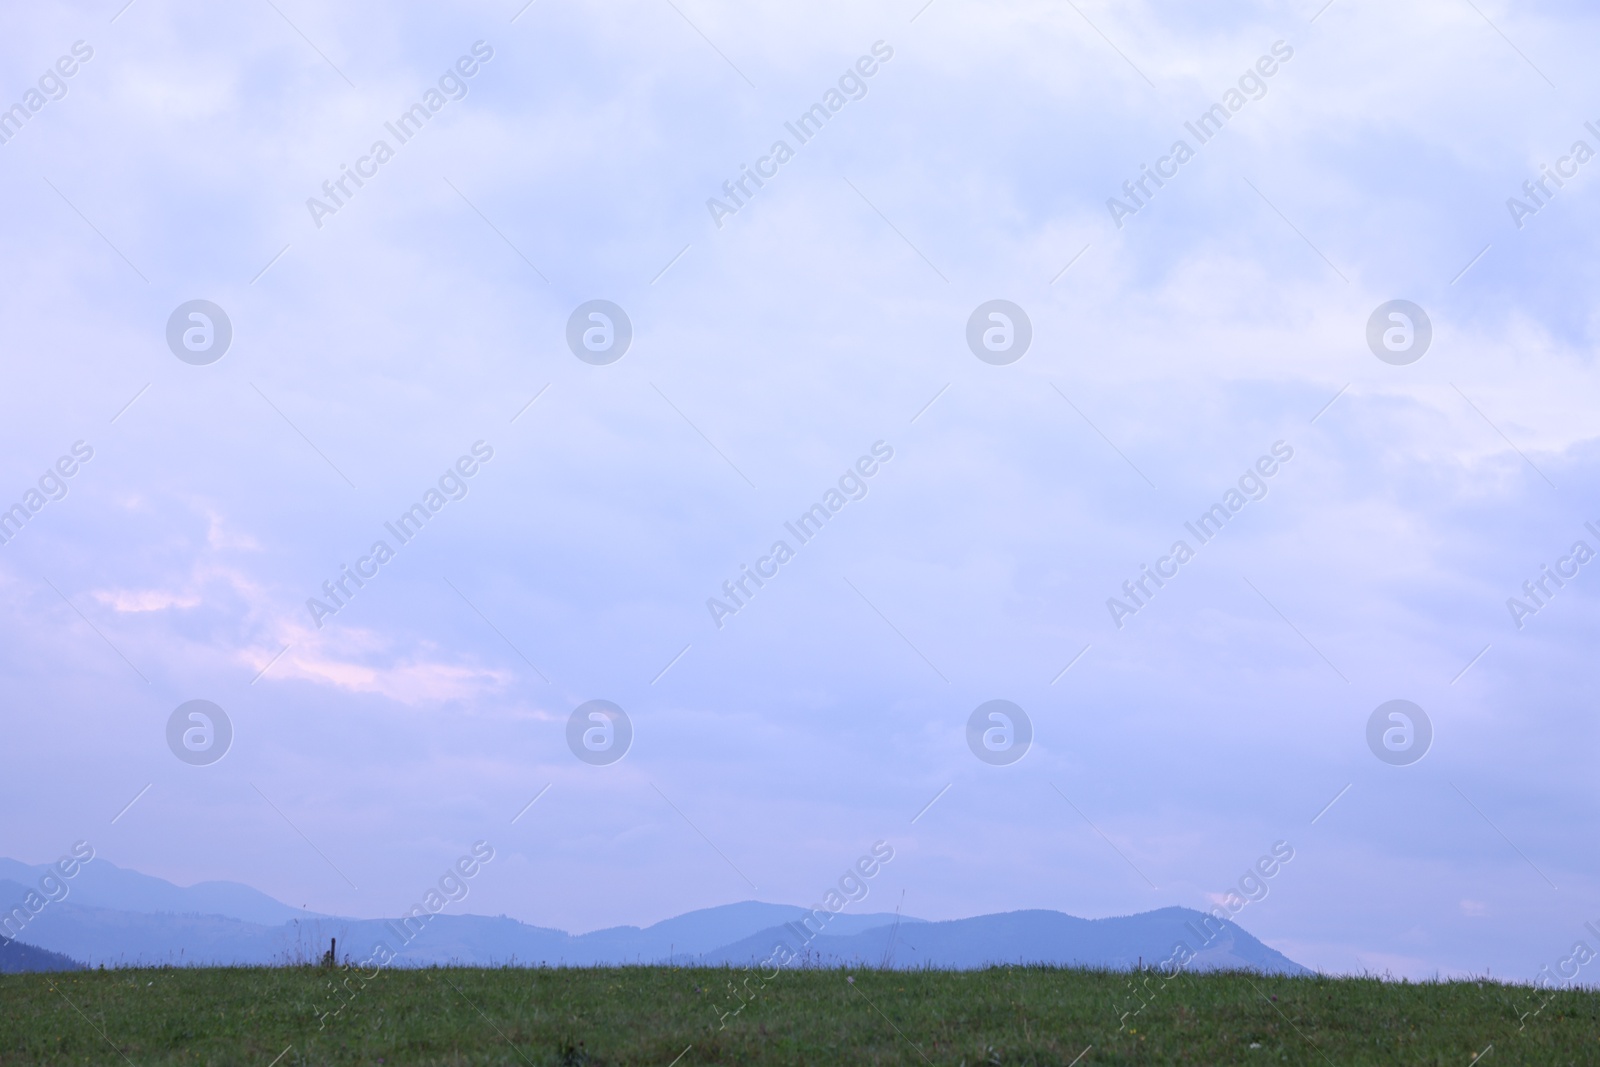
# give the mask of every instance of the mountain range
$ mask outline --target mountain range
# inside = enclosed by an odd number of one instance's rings
[[[14,941],[0,934],[0,971],[55,970],[81,965],[260,965],[315,961],[336,938],[341,959],[363,960],[379,940],[397,951],[396,965],[423,966],[434,964],[587,966],[667,963],[742,966],[764,961],[781,942],[807,965],[966,968],[1022,963],[1126,969],[1166,959],[1178,940],[1199,949],[1203,913],[1172,906],[1131,916],[1087,920],[1048,910],[1026,910],[940,922],[887,914],[836,913],[817,936],[803,937],[798,924],[812,913],[802,907],[750,901],[697,910],[643,928],[623,925],[576,935],[503,917],[438,913],[403,944],[395,920],[339,918],[292,908],[246,885],[209,881],[183,887],[96,859],[67,883],[68,895],[9,925]],[[1229,921],[1189,964],[1196,969],[1241,969],[1289,975],[1308,972]],[[0,858],[0,923],[8,919],[50,868]]]

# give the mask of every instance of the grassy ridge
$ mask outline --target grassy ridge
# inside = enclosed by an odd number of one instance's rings
[[[640,1064],[789,1064],[1072,1064],[1198,1064],[1468,1064],[1491,1043],[1483,1067],[1600,1063],[1600,994],[1581,991],[1548,992],[1487,982],[1399,984],[1366,979],[1278,978],[1235,974],[1130,977],[1127,973],[1019,967],[972,972],[790,971],[764,984],[754,971],[632,967],[570,970],[460,968],[382,972],[340,998],[333,985],[356,973],[308,968],[148,969],[0,976],[0,1064],[202,1064],[295,1065]],[[748,982],[744,1008],[731,987]]]

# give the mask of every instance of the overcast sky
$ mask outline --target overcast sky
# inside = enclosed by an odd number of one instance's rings
[[[830,3],[733,9],[696,0],[427,4],[96,0],[7,12],[0,40],[0,192],[9,208],[0,269],[0,508],[16,504],[0,553],[4,752],[0,854],[43,863],[85,838],[105,860],[178,882],[233,879],[319,912],[378,917],[403,911],[476,839],[496,848],[467,909],[578,931],[746,899],[811,904],[877,839],[896,851],[859,908],[943,919],[1031,907],[1093,917],[1216,903],[1280,840],[1295,854],[1235,920],[1300,963],[1329,970],[1533,976],[1598,921],[1594,633],[1600,552],[1594,345],[1600,106],[1593,11],[1575,3],[1242,3],[1223,13],[1177,3]],[[568,739],[575,708],[610,700],[628,716],[599,755]],[[196,699],[223,709],[206,750],[203,723],[174,713]],[[786,527],[817,503],[830,517],[807,542]],[[386,527],[417,503],[429,518],[407,541]],[[1228,519],[1207,542],[1187,528],[1216,503]],[[1028,723],[979,718],[989,700],[1013,701]],[[822,130],[788,128],[818,103]]]

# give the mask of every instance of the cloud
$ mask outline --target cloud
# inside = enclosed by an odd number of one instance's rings
[[[410,705],[473,700],[491,696],[504,689],[509,679],[507,673],[435,662],[401,661],[379,667],[317,656],[292,653],[285,657],[281,677],[305,679],[351,692],[377,694],[400,703]]]
[[[166,610],[172,608],[192,608],[200,603],[200,596],[165,590],[114,590],[108,591],[96,590],[93,594],[96,600],[119,612],[149,612]]]
[[[1520,633],[1503,603],[1595,514],[1595,185],[1585,173],[1518,232],[1503,201],[1583,131],[1595,14],[1571,4],[1483,17],[1458,4],[1312,10],[1266,2],[1221,12],[1156,5],[936,4],[925,9],[717,9],[630,2],[614,8],[380,5],[284,9],[221,7],[195,19],[136,4],[115,22],[73,5],[22,12],[0,50],[15,71],[89,38],[96,58],[0,152],[15,233],[0,261],[10,415],[0,434],[0,499],[16,499],[75,436],[93,440],[96,460],[0,554],[2,655],[16,700],[78,724],[73,743],[22,716],[17,777],[0,787],[24,848],[53,856],[135,775],[172,773],[159,730],[173,706],[203,695],[237,717],[239,746],[209,780],[336,780],[303,803],[397,901],[447,857],[560,780],[508,839],[509,873],[560,855],[566,877],[483,884],[483,907],[583,927],[656,918],[748,892],[710,849],[652,841],[653,781],[777,897],[803,898],[869,835],[907,839],[899,877],[926,918],[1039,905],[1118,915],[1230,884],[1266,841],[1294,839],[1296,865],[1246,917],[1332,966],[1477,967],[1482,931],[1462,900],[1494,902],[1496,973],[1533,973],[1546,887],[1450,788],[1455,783],[1576,901],[1591,900],[1596,870],[1566,845],[1593,831],[1581,781],[1549,770],[1599,740],[1584,714],[1595,593],[1581,577]],[[869,494],[719,632],[703,601],[878,438],[897,450]],[[1110,627],[1104,600],[1280,438],[1296,462],[1123,631]],[[304,602],[479,437],[496,461],[322,631]],[[304,202],[480,38],[496,57],[319,231]],[[896,57],[722,229],[704,203],[878,39]],[[1280,38],[1296,57],[1119,231],[1104,204]],[[203,876],[261,880],[325,910],[372,914],[311,858],[226,834],[227,818],[198,800],[185,817],[217,829]],[[1030,710],[1039,747],[1004,774],[971,761],[961,727],[976,704],[1003,696]],[[615,774],[573,762],[563,734],[570,709],[599,697],[629,709],[638,742]],[[1429,708],[1438,747],[1413,768],[1379,765],[1361,734],[1372,708],[1401,696]],[[1367,316],[1395,297],[1416,301],[1434,320],[1433,348],[1407,368],[1379,362],[1365,346]],[[979,363],[964,345],[967,315],[997,297],[1027,309],[1034,346],[1009,368]],[[620,303],[636,328],[625,359],[596,368],[566,350],[566,317],[591,298]],[[234,347],[212,366],[182,364],[166,350],[165,318],[191,298],[227,309]],[[117,861],[154,872],[193,862],[187,835],[154,818]],[[1403,867],[1442,895],[1377,894]],[[68,804],[42,801],[62,779],[85,783]],[[1152,891],[1098,830],[1164,887]],[[464,797],[462,767],[488,786]]]

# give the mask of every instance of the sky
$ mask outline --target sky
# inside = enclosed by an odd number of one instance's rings
[[[1600,106],[1593,9],[1574,3],[1251,3],[963,2],[717,6],[699,0],[422,4],[98,0],[8,11],[0,41],[0,192],[11,209],[0,257],[0,507],[17,506],[0,547],[0,676],[5,680],[1,855],[46,863],[83,839],[105,860],[177,882],[238,880],[309,911],[364,917],[399,915],[477,840],[494,848],[467,910],[580,932],[747,899],[810,905],[878,840],[895,851],[857,908],[943,919],[1035,907],[1090,917],[1219,905],[1279,842],[1294,854],[1233,918],[1295,961],[1330,972],[1534,977],[1600,922],[1593,700],[1599,567],[1594,289]]]

